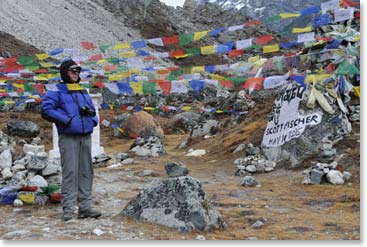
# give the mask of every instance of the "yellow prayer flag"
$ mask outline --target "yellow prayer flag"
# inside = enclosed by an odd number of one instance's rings
[[[121,74],[112,74],[114,75],[109,75],[108,78],[109,81],[121,81],[123,77]]]
[[[0,83],[5,83],[7,81],[5,80],[0,80]]]
[[[48,81],[48,75],[44,74],[41,75],[35,76],[34,75],[34,80],[37,81]]]
[[[302,14],[296,13],[280,13],[279,16],[283,19],[297,17],[301,15]]]
[[[19,197],[19,199],[26,204],[33,204],[35,200],[35,194],[21,194],[17,196]]]
[[[292,29],[292,33],[301,33],[310,32],[312,31],[312,27],[310,26],[303,28],[294,28]]]
[[[15,101],[9,100],[4,100],[4,102],[3,100],[4,104],[15,104]]]
[[[132,74],[137,74],[141,72],[142,70],[138,68],[131,68],[130,70],[129,68],[129,73]]]
[[[122,129],[119,127],[117,128],[119,132],[120,131],[122,133],[124,133],[123,129]]]
[[[155,109],[156,108],[150,107],[144,107],[144,110],[149,111],[151,111]]]
[[[114,105],[111,103],[108,105],[111,110],[114,109]]]
[[[356,96],[360,97],[360,86],[356,86],[355,88],[354,86],[354,92]]]
[[[40,62],[40,65],[44,68],[55,67],[55,65],[49,62]]]
[[[105,64],[109,62],[105,59],[100,59],[102,60],[98,60],[97,63],[98,64]]]
[[[114,50],[125,49],[127,49],[131,47],[129,42],[128,44],[127,42],[125,43],[121,43],[117,44],[114,46]]]
[[[205,70],[205,66],[193,66],[191,69],[191,73],[203,73],[207,72]]]
[[[13,83],[12,85],[16,88],[20,89],[24,89],[24,84],[18,83]]]
[[[275,44],[273,45],[269,45],[263,46],[263,53],[269,53],[279,51],[279,44]]]
[[[36,56],[38,59],[39,60],[43,60],[49,57],[49,55],[45,53],[41,53],[43,54],[36,54]]]
[[[201,53],[204,55],[214,54],[216,50],[216,46],[214,45],[210,46],[208,46],[200,47]]]
[[[209,77],[210,75],[211,79],[218,80],[226,80],[228,79],[224,77],[216,74],[210,74]]]
[[[316,74],[312,75],[308,75],[305,79],[306,84],[307,83],[316,82],[320,82],[332,77],[334,75],[330,74]]]
[[[69,91],[77,91],[85,89],[78,84],[76,82],[75,84],[73,83],[74,84],[68,83],[70,84],[66,84]]]
[[[360,34],[359,34],[355,35],[355,36],[353,41],[358,42],[356,41],[360,41]]]
[[[130,82],[129,84],[133,90],[135,94],[143,94],[143,83],[141,82]]]
[[[6,92],[5,89],[0,89],[0,92]]]
[[[196,32],[194,34],[194,41],[200,40],[201,39],[206,36],[209,32],[209,29],[208,31],[204,31]]]
[[[130,50],[132,51],[121,52],[119,55],[121,58],[125,58],[134,57],[136,56],[136,54],[134,50]]]
[[[183,106],[181,109],[186,112],[186,111],[190,111],[192,108],[189,106]]]
[[[216,110],[216,113],[223,113],[225,111],[221,110]]]
[[[119,74],[123,77],[121,78],[126,78],[130,76],[132,74],[128,71],[125,71]]]
[[[47,78],[48,79],[58,78],[60,75],[61,74],[44,74],[43,76]]]
[[[248,58],[248,62],[253,63],[258,62],[256,61],[260,60],[260,56],[258,55],[257,55],[256,56]]]
[[[185,58],[191,55],[187,54],[183,54],[181,55],[176,55],[174,56],[176,59]]]
[[[320,41],[313,43],[312,46],[314,46],[326,43],[325,41],[321,40]]]

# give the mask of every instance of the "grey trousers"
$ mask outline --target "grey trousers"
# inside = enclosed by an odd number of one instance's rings
[[[61,134],[59,137],[59,146],[61,158],[62,172],[62,186],[61,190],[62,198],[62,206],[64,212],[73,212],[79,202],[79,211],[89,210],[91,203],[91,195],[94,173],[92,164],[91,149],[91,135],[69,135]]]

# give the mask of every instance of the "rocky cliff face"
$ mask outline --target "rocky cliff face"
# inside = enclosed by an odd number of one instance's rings
[[[213,4],[223,9],[230,11],[240,11],[241,15],[248,16],[255,19],[260,20],[264,20],[272,16],[277,15],[280,13],[296,13],[304,9],[315,5],[319,5],[326,1],[320,0],[292,1],[282,0],[275,0],[273,1],[259,0],[254,1],[252,0],[191,0],[185,5],[194,6],[200,6],[209,5]],[[267,27],[275,31],[285,31],[289,30],[289,25],[293,23],[294,24],[298,24],[300,26],[306,26],[311,20],[311,18],[303,18],[289,20],[283,20],[280,24],[279,22],[267,24]]]

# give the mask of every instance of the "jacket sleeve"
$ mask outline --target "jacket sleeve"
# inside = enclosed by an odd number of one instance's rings
[[[66,113],[63,109],[59,107],[59,101],[60,93],[56,91],[49,91],[44,95],[42,103],[42,114],[45,115],[48,120],[56,123],[57,124],[61,124],[65,125],[69,123],[70,117],[68,117]]]

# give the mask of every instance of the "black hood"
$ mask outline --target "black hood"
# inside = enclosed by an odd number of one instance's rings
[[[63,82],[66,83],[71,83],[69,76],[67,74],[68,69],[72,66],[75,65],[79,66],[72,60],[66,60],[68,61],[64,61],[60,66],[60,74]],[[79,75],[77,82],[78,83],[79,83],[81,79]]]

